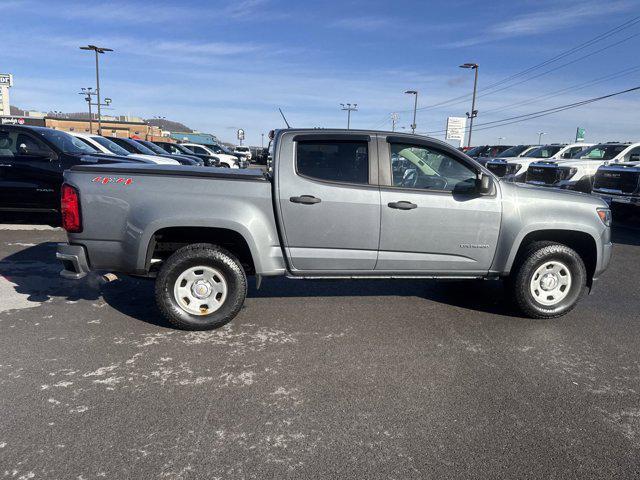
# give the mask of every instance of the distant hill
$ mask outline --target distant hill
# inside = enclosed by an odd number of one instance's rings
[[[182,123],[164,119],[145,119],[145,122],[150,125],[159,127],[163,130],[175,132],[184,132],[191,133],[194,131]]]
[[[177,132],[184,132],[191,133],[194,131],[187,126],[181,123],[165,119],[145,119],[144,121],[150,125],[157,126],[163,130]],[[70,112],[68,113],[63,113],[59,116],[77,119],[88,119],[89,117],[88,112]],[[10,115],[21,116],[26,116],[29,112],[18,107],[11,105],[10,108]]]

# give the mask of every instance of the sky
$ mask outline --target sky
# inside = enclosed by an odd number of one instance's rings
[[[640,92],[636,91],[555,114],[493,128],[497,124],[483,124],[585,100],[640,85],[640,21],[602,39],[596,37],[640,16],[640,0],[570,0],[478,1],[338,0],[294,2],[279,0],[197,0],[167,1],[125,0],[92,2],[69,0],[0,0],[3,31],[0,53],[0,72],[14,74],[11,103],[21,108],[45,111],[83,112],[87,106],[79,92],[81,87],[96,86],[92,53],[80,50],[80,45],[94,44],[115,49],[101,57],[101,94],[114,100],[109,115],[162,116],[233,143],[238,127],[246,130],[246,144],[260,145],[262,132],[285,127],[277,108],[281,107],[292,127],[346,127],[347,116],[339,104],[356,103],[359,109],[351,116],[351,128],[391,130],[391,112],[398,112],[397,130],[408,131],[412,122],[413,98],[404,91],[418,90],[417,132],[442,138],[447,116],[463,116],[470,110],[474,71],[458,68],[464,62],[478,63],[478,113],[472,143],[537,143],[539,131],[545,132],[544,142],[565,142],[573,140],[577,126],[586,128],[586,141],[640,140]],[[594,42],[542,67],[525,71],[594,38]],[[489,87],[514,75],[511,80]]]

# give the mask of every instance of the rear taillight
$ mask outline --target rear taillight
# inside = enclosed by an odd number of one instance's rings
[[[61,204],[62,226],[67,232],[74,233],[78,233],[82,232],[82,226],[79,193],[75,188],[67,184],[63,184],[61,190]]]

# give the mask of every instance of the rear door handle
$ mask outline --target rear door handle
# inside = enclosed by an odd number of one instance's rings
[[[4,167],[7,168],[12,167],[12,164],[0,164],[0,167]]]
[[[406,201],[399,201],[397,202],[392,202],[388,203],[388,207],[390,208],[404,210],[409,210],[417,208],[417,205],[413,203]]]
[[[301,195],[303,196],[294,197],[290,197],[290,201],[294,203],[297,203],[309,205],[316,204],[321,202],[321,199],[315,197],[310,195]]]

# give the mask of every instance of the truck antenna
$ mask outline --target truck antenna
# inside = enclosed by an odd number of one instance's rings
[[[291,128],[284,114],[281,109],[282,108],[278,108],[279,111],[284,121],[287,126],[287,128]]]

